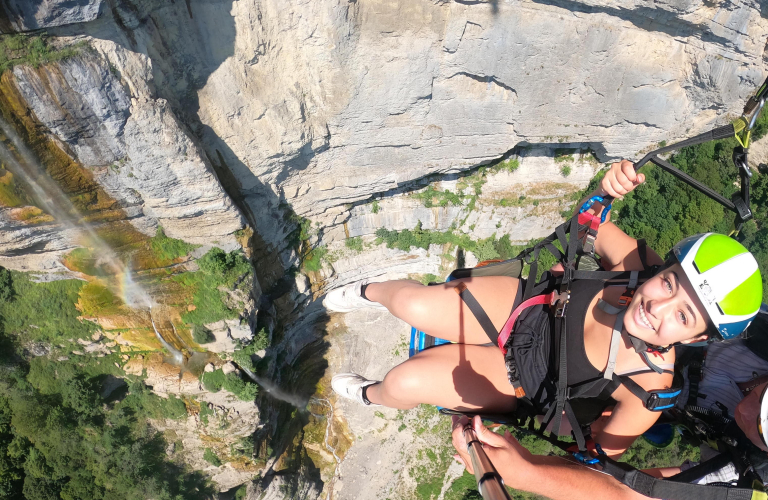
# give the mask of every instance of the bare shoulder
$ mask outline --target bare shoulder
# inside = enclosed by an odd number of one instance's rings
[[[603,266],[607,269],[619,271],[630,270],[644,270],[638,241],[625,233],[613,223],[606,223],[601,226],[598,235],[596,249],[602,259]],[[646,247],[646,263],[651,266],[663,264],[664,260],[650,247]]]

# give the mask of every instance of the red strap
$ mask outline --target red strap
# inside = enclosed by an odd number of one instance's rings
[[[594,440],[592,439],[588,439],[585,444],[585,448],[589,451],[596,452],[596,445]],[[578,445],[574,444],[566,450],[566,452],[575,453],[579,452]]]
[[[535,305],[551,303],[554,293],[544,294],[533,297],[523,302],[515,308],[499,333],[498,341],[498,345],[504,355],[506,355],[506,350],[504,346],[510,335],[516,321],[520,314],[527,308]]]
[[[598,230],[600,225],[601,221],[600,215],[594,215],[588,212],[583,212],[578,215],[578,221],[579,225],[589,225],[592,230]]]

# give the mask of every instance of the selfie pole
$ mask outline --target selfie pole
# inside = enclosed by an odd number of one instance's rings
[[[472,461],[472,465],[478,484],[478,490],[481,494],[484,500],[511,500],[500,476],[484,451],[482,443],[479,441],[476,433],[469,423],[463,430],[464,436],[467,443],[467,449]]]

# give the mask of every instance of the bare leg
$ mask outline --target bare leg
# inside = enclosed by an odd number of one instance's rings
[[[470,344],[484,344],[490,342],[489,337],[455,291],[455,287],[461,282],[465,283],[491,320],[497,332],[501,329],[511,313],[520,280],[502,276],[490,276],[457,280],[434,286],[425,286],[414,280],[402,280],[368,284],[365,293],[366,297],[387,307],[392,314],[420,330],[433,336],[456,342]]]
[[[451,344],[425,350],[389,371],[382,382],[368,387],[367,396],[371,402],[399,409],[410,409],[422,403],[460,410],[483,410],[490,413],[512,412],[517,405],[513,387],[509,384],[502,354],[498,347],[471,345]]]

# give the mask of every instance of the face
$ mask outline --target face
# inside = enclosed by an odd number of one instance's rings
[[[768,386],[767,382],[756,387],[746,396],[742,400],[736,407],[734,416],[738,425],[753,444],[764,451],[768,451],[768,447],[763,442],[758,427],[758,420],[760,413],[760,397],[764,389]]]
[[[639,287],[628,307],[624,322],[626,328],[629,333],[653,345],[667,346],[676,342],[687,343],[704,340],[708,316],[679,264],[675,264],[659,273]]]

